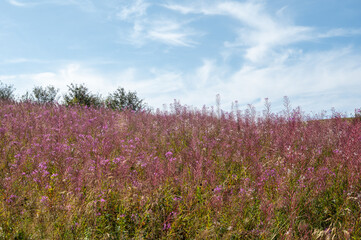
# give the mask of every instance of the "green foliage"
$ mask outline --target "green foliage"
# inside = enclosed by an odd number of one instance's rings
[[[124,88],[119,88],[112,94],[110,94],[106,100],[106,106],[114,110],[119,110],[130,109],[136,111],[138,111],[144,108],[143,101],[137,97],[136,92],[130,92],[130,90],[127,94]]]
[[[57,98],[56,97],[59,91],[59,89],[55,89],[55,87],[51,86],[44,87],[44,88],[40,86],[35,86],[37,87],[34,87],[32,92],[31,94],[28,90],[21,98],[21,101],[26,102],[34,102],[42,104],[53,103],[55,102]]]
[[[13,85],[9,85],[5,84],[0,81],[0,100],[5,100],[9,101],[14,100],[14,95],[15,87],[14,89]]]
[[[55,87],[53,86],[48,86],[45,88],[38,86],[39,87],[34,87],[33,92],[34,97],[36,102],[43,104],[49,103],[53,103],[56,101],[56,97],[59,91],[59,89],[55,89]]]
[[[90,107],[91,106],[95,107],[99,107],[102,106],[103,102],[100,96],[92,94],[83,84],[79,85],[75,84],[71,84],[68,88],[68,92],[64,97],[64,101],[66,106],[83,105]]]
[[[361,108],[357,109],[355,109],[355,117],[356,119],[360,119],[361,121]]]
[[[35,100],[35,99],[32,93],[28,91],[26,91],[26,93],[21,96],[21,101],[24,102],[34,102]]]

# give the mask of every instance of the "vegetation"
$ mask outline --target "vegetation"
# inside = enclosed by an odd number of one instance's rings
[[[53,103],[56,101],[56,97],[59,91],[59,89],[55,89],[55,87],[51,86],[44,88],[40,86],[41,87],[36,87],[33,89],[33,93],[36,100],[36,102],[43,104],[49,103]]]
[[[36,86],[38,87],[34,87],[32,93],[26,92],[22,97],[22,101],[30,101],[42,104],[51,104],[55,103],[57,99],[56,97],[59,91],[59,89],[54,89],[56,88],[52,86],[48,86],[44,88],[40,86]]]
[[[83,84],[77,85],[71,84],[68,88],[68,94],[64,95],[64,99],[65,105],[69,106],[80,105],[84,105],[90,107],[106,107],[111,109],[116,110],[122,111],[128,109],[136,111],[139,111],[145,108],[145,106],[142,99],[141,101],[136,94],[136,92],[128,92],[127,94],[124,88],[118,88],[115,92],[111,94],[104,100],[98,95],[92,94]]]
[[[289,109],[282,114],[270,113],[268,102],[263,116],[259,116],[252,107],[248,110],[231,113],[217,112],[204,108],[200,111],[188,109],[177,103],[173,105],[171,112],[115,111],[105,108],[90,108],[78,104],[60,105],[46,105],[0,101],[0,239],[361,239],[361,158],[361,121],[349,121],[337,116],[324,122],[304,116],[298,109]],[[79,91],[84,93],[84,88],[72,86],[75,95],[67,95],[77,103],[87,103],[88,100],[80,100],[75,93]]]
[[[360,109],[356,109],[355,112],[355,118],[361,120],[361,107]]]
[[[15,99],[14,95],[15,87],[14,89],[13,85],[9,85],[5,84],[0,81],[0,101],[13,101]]]
[[[86,86],[82,84],[80,85],[75,84],[71,84],[68,88],[68,92],[65,96],[64,94],[64,99],[65,105],[69,106],[80,105],[84,105],[89,107],[91,106],[95,107],[99,107],[102,106],[102,101],[100,96],[90,93],[90,92]]]
[[[144,100],[141,100],[137,97],[136,92],[128,92],[127,94],[124,88],[118,88],[114,93],[110,94],[106,100],[106,106],[114,110],[121,110],[128,109],[136,111],[138,111],[144,108],[143,101]]]

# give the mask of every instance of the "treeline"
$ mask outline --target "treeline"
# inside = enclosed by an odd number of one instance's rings
[[[136,92],[127,91],[123,88],[119,87],[112,93],[111,93],[105,98],[98,94],[94,94],[83,84],[72,84],[68,86],[68,90],[66,94],[62,96],[59,96],[59,89],[57,89],[53,86],[49,86],[45,87],[39,86],[34,87],[32,91],[28,91],[19,98],[16,98],[15,94],[15,89],[13,85],[5,84],[0,81],[0,101],[34,102],[40,104],[63,104],[67,106],[81,105],[91,107],[104,107],[121,111],[127,109],[137,111],[145,109],[146,105],[143,100],[138,97]]]

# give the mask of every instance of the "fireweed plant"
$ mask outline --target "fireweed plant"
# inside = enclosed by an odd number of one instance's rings
[[[361,239],[361,121],[357,119],[351,120],[336,116],[328,120],[306,117],[298,108],[283,114],[267,113],[261,116],[252,109],[242,112],[218,114],[211,109],[193,110],[175,103],[170,111],[142,112],[123,111],[119,112],[101,108],[96,109],[83,106],[40,105],[32,103],[0,102],[0,239],[342,239]]]

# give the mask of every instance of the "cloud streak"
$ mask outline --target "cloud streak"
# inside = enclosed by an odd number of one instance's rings
[[[131,1],[126,4],[124,3],[120,10],[120,11],[115,15],[122,20],[131,20],[135,18],[138,18],[145,15],[148,8],[152,4],[142,1],[144,0],[134,0],[136,1]]]
[[[95,10],[95,6],[93,4],[91,0],[7,0],[8,3],[16,7],[33,7],[46,4],[65,5],[74,5],[85,11],[93,11]]]
[[[282,19],[280,12],[287,11],[284,7],[274,14],[267,12],[264,2],[260,1],[247,1],[243,2],[229,1],[220,1],[208,2],[200,1],[202,2],[193,3],[186,5],[168,3],[162,6],[170,10],[178,12],[182,14],[195,14],[207,16],[226,16],[239,22],[239,28],[235,30],[237,38],[232,41],[224,41],[224,47],[231,49],[243,49],[243,58],[255,64],[262,64],[270,62],[277,55],[283,55],[291,49],[293,44],[324,38],[357,35],[361,34],[361,29],[331,29],[324,33],[321,33],[316,29],[312,27],[295,25]]]
[[[165,14],[148,14],[148,9],[152,7],[158,7],[158,4],[156,4],[142,0],[137,0],[130,3],[122,4],[122,5],[116,14],[116,19],[131,24],[131,28],[126,28],[124,31],[124,24],[119,34],[121,43],[127,43],[138,47],[142,47],[147,44],[156,42],[170,46],[181,47],[194,47],[197,43],[191,38],[198,35],[199,35],[188,26],[189,20],[185,21],[174,17],[170,17]]]
[[[165,18],[160,19],[145,19],[134,20],[133,25],[131,29],[127,31],[121,30],[119,35],[121,39],[120,43],[121,42],[125,42],[134,45],[134,46],[141,47],[152,42],[156,42],[171,46],[182,47],[193,47],[198,43],[191,39],[193,38],[191,37],[199,35],[191,29],[186,27],[186,23]]]
[[[15,0],[8,0],[9,3],[14,6],[21,7],[25,7],[30,5],[24,4],[26,3],[19,2]]]

